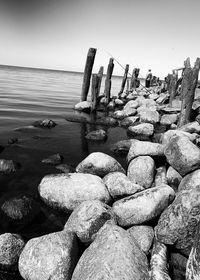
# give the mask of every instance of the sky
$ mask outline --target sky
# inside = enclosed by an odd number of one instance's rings
[[[183,66],[184,60],[190,56],[192,64],[200,54],[200,18],[199,14],[200,8],[200,0],[194,0],[100,0],[4,0],[0,0],[0,64],[78,71],[83,71],[88,50],[91,46],[97,49],[93,72],[97,72],[101,65],[106,69],[111,54],[123,66],[130,64],[130,73],[134,67],[140,68],[141,77],[145,76],[148,69],[152,69],[153,74],[162,78],[172,71],[172,69]],[[114,74],[123,75],[124,69],[115,62]]]

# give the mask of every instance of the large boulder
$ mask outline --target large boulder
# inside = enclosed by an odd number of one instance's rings
[[[107,224],[102,227],[93,243],[85,250],[80,259],[73,273],[72,280],[97,280],[101,279],[110,280],[130,280],[134,279],[141,280],[148,280],[148,264],[147,259],[144,253],[140,250],[138,246],[127,232],[123,229],[117,226]]]
[[[190,133],[195,133],[200,134],[200,124],[196,121],[192,122],[191,122],[187,124],[186,124],[179,128],[182,132],[183,131]]]
[[[54,208],[67,212],[72,212],[78,205],[84,201],[90,200],[94,200],[96,199],[106,203],[110,201],[110,196],[106,187],[101,178],[95,175],[90,174],[72,173],[65,174],[47,175],[42,179],[38,188],[41,199],[48,205]]]
[[[141,186],[137,184],[132,183],[128,177],[124,174],[120,172],[114,172],[107,174],[103,179],[103,180],[112,198],[116,200],[117,199],[134,194],[135,193],[143,190],[145,189]]]
[[[152,124],[148,123],[143,123],[141,124],[140,124],[133,126],[128,127],[128,133],[133,136],[141,136],[148,137],[153,135],[154,131],[154,126]]]
[[[124,154],[128,153],[129,149],[130,149],[131,145],[137,141],[139,140],[133,139],[128,139],[126,140],[121,140],[111,145],[111,150],[113,153],[120,154]]]
[[[127,103],[124,107],[123,111],[126,116],[134,116],[136,114],[137,110],[136,110],[139,105],[137,101],[134,101],[132,100],[128,102]]]
[[[187,138],[183,137],[176,136],[175,138],[174,136],[166,146],[165,151],[165,155],[167,160],[169,164],[183,176],[192,171],[199,168],[200,166],[200,149],[189,140]]]
[[[104,177],[107,174],[111,172],[119,171],[120,172],[125,173],[124,169],[118,161],[112,157],[104,153],[98,152],[93,152],[80,163],[78,165],[76,168],[76,172],[83,173],[88,173],[100,176],[100,177]]]
[[[168,205],[174,200],[175,194],[172,188],[167,185],[156,187],[148,189],[130,196],[117,201],[113,205],[113,210],[117,217],[118,224],[122,226],[129,226],[141,224],[151,220],[159,216]]]
[[[108,220],[114,224],[116,224],[116,219],[111,207],[105,204],[98,200],[89,200],[91,201],[86,201],[81,203],[72,213],[67,221],[63,230],[75,232],[78,237],[82,243],[88,244],[92,242],[95,238],[99,230],[105,223]]]
[[[140,118],[140,122],[155,124],[159,122],[159,117],[160,119],[159,113],[155,110],[153,111],[149,109],[145,109],[145,108],[143,109],[141,111],[141,108],[138,112]]]
[[[200,220],[200,187],[196,187],[192,189],[179,192],[173,202],[161,215],[155,230],[157,237],[159,241],[169,245],[173,245],[177,249],[181,250],[181,252],[188,256],[190,252],[193,242],[195,231],[197,225]]]
[[[162,115],[160,122],[160,124],[165,125],[169,125],[173,124],[177,122],[178,115],[176,114],[166,114]]]
[[[147,156],[140,156],[138,157],[133,159],[130,163],[128,167],[127,175],[129,179],[130,179],[132,183],[138,184],[146,189],[146,188],[150,188],[152,184],[154,179],[155,169],[155,163],[153,159],[151,157]]]
[[[180,183],[178,187],[178,191],[187,190],[193,189],[194,188],[198,186],[199,186],[200,189],[200,169],[198,169],[190,173],[183,178],[182,179],[180,182]]]
[[[129,162],[136,157],[141,156],[146,156],[159,157],[163,157],[164,155],[164,147],[162,144],[154,143],[146,141],[137,141],[132,144],[129,150],[128,157],[127,156],[128,162]]]
[[[171,186],[176,192],[177,190],[179,185],[182,179],[182,177],[174,168],[170,166],[167,171],[166,178],[167,176],[167,184]]]
[[[190,141],[194,142],[196,139],[196,135],[188,133],[189,132],[185,132],[180,130],[169,130],[163,134],[162,137],[161,141],[163,145],[165,145],[169,143],[171,139],[175,136],[184,137],[188,138]]]
[[[71,279],[72,274],[76,264],[78,260],[78,248],[76,235],[74,233],[62,231],[60,232],[53,233],[29,240],[23,250],[20,256],[19,261],[19,270],[21,275],[24,279],[31,280],[46,280],[50,279],[55,280],[60,280]]]

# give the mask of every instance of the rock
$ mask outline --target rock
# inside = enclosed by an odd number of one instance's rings
[[[193,135],[189,133],[183,131],[177,130],[169,130],[163,134],[161,141],[163,145],[165,145],[169,143],[172,137],[177,136],[181,137],[185,137],[189,139],[192,142],[194,142],[196,138],[196,135]]]
[[[170,129],[174,130],[172,129],[177,129],[177,125],[175,124],[171,124],[170,127]]]
[[[135,100],[137,98],[138,94],[136,91],[135,91],[128,93],[126,97],[126,100]]]
[[[138,113],[140,118],[140,122],[155,124],[159,122],[159,117],[160,119],[159,113],[157,111],[153,111],[149,109],[142,109],[144,110],[140,110]]]
[[[120,106],[124,104],[125,103],[121,100],[117,98],[118,99],[114,99],[116,100],[114,101],[117,106]]]
[[[17,234],[7,233],[5,233],[0,235],[0,269],[6,271],[17,271],[18,267],[18,260],[21,253],[25,244],[25,243],[21,236]]]
[[[90,174],[74,173],[65,174],[47,175],[42,179],[38,188],[41,199],[48,205],[56,209],[58,209],[68,213],[73,211],[78,205],[84,201],[90,200],[94,200],[96,199],[106,203],[110,202],[110,196],[108,192],[106,187],[103,182],[102,179],[95,175]]]
[[[128,127],[128,133],[129,133],[133,136],[146,136],[148,137],[153,135],[154,131],[154,126],[152,124],[148,123],[144,123],[134,126],[132,126]]]
[[[179,128],[179,130],[184,131],[190,133],[195,133],[200,134],[200,124],[196,121],[186,124]]]
[[[18,143],[18,138],[14,138],[16,137],[8,139],[8,144],[13,144]]]
[[[73,173],[75,170],[73,167],[67,164],[58,164],[60,165],[56,165],[55,168],[62,171],[64,173]]]
[[[166,106],[162,108],[161,111],[166,114],[176,114],[180,112],[181,110],[181,106],[180,108],[178,107],[166,107]]]
[[[124,112],[126,116],[134,116],[137,112],[136,108],[140,105],[137,103],[139,102],[135,101],[132,100],[128,102],[124,107],[123,112]]]
[[[90,112],[91,106],[91,102],[85,101],[83,101],[78,103],[74,106],[75,111],[76,110],[86,112]]]
[[[166,158],[169,164],[183,176],[190,172],[199,168],[200,166],[200,149],[189,140],[188,139],[184,137],[180,137],[176,136],[175,138],[174,136],[166,146],[165,153]]]
[[[137,184],[132,183],[128,177],[124,174],[120,172],[114,172],[107,174],[103,179],[103,180],[110,194],[113,199],[117,199],[134,194],[135,193],[143,190],[145,189],[141,186]]]
[[[74,233],[65,232],[65,231],[53,233],[29,240],[23,250],[20,256],[19,261],[19,270],[21,275],[24,279],[35,280],[45,280],[49,279],[56,280],[71,279],[72,274],[78,260],[78,247],[76,237]]]
[[[111,100],[107,106],[108,109],[113,110],[114,110],[115,106],[115,104],[114,100]]]
[[[126,116],[125,112],[122,110],[118,110],[113,113],[113,118],[119,119],[120,120],[125,118]]]
[[[85,137],[86,139],[90,140],[94,140],[98,141],[105,140],[107,138],[107,134],[105,130],[101,129],[97,129],[99,130],[92,131],[88,133]]]
[[[129,150],[127,160],[128,158],[128,162],[129,162],[136,157],[141,156],[146,156],[159,157],[163,157],[164,155],[164,147],[162,144],[154,143],[146,141],[137,141],[133,143],[132,144]]]
[[[85,250],[80,259],[73,273],[72,280],[97,280],[101,279],[130,280],[134,279],[141,280],[148,280],[148,264],[147,259],[144,253],[140,250],[138,246],[130,236],[125,230],[115,225],[105,224],[100,230],[96,238],[92,244]]]
[[[187,190],[188,190],[198,187],[200,188],[200,169],[198,169],[190,173],[183,178],[181,177],[182,181],[181,179],[179,186],[178,187],[178,191]]]
[[[128,153],[129,150],[133,142],[134,143],[139,140],[133,139],[129,139],[127,140],[122,140],[115,143],[111,145],[111,150],[113,153],[120,154],[124,154]]]
[[[162,104],[166,103],[169,99],[169,94],[167,93],[168,94],[164,93],[161,93],[159,97],[156,101],[158,104]]]
[[[12,160],[0,159],[0,175],[1,173],[5,174],[9,174],[17,171],[17,169],[19,166],[19,164],[18,164]]]
[[[23,195],[19,195],[17,196],[9,199],[5,201],[4,202],[1,207],[1,211],[3,215],[6,220],[14,225],[15,225],[19,224],[24,226],[30,223],[36,217],[40,210],[40,208],[38,204],[34,199],[29,196]]]
[[[155,111],[156,109],[156,102],[152,99],[148,99],[139,97],[139,98],[136,99],[136,100],[139,104],[140,109],[139,107],[138,110],[139,111],[140,111],[144,109],[150,109],[151,111]]]
[[[137,116],[134,116],[130,117],[125,117],[122,121],[121,119],[120,126],[125,127],[131,126],[132,125],[136,123],[139,119],[139,117]]]
[[[162,166],[156,169],[156,173],[154,183],[155,187],[159,186],[166,185],[168,184],[166,174],[166,167],[164,166]]]
[[[101,118],[96,120],[96,124],[111,126],[116,126],[118,125],[118,121],[112,117],[108,116],[106,117],[101,117]]]
[[[163,115],[162,116],[160,122],[160,124],[165,125],[169,125],[173,124],[177,122],[177,118],[178,118],[177,114],[165,114]]]
[[[63,230],[75,232],[78,237],[82,243],[88,244],[93,242],[99,230],[108,220],[114,224],[116,224],[116,219],[111,207],[105,204],[98,200],[92,200],[88,201],[85,201],[80,204],[72,213],[67,221]]]
[[[137,242],[141,250],[146,254],[148,254],[152,244],[154,236],[154,231],[152,227],[151,226],[141,225],[137,225],[132,227],[127,230],[130,234]]]
[[[147,156],[139,156],[131,161],[128,167],[127,174],[128,178],[130,179],[132,183],[138,184],[146,189],[151,187],[152,183],[153,183],[155,170],[155,165],[154,161],[151,157]]]
[[[149,96],[149,98],[155,100],[159,98],[159,95],[155,93],[151,93]]]
[[[172,187],[176,192],[177,190],[179,185],[182,179],[182,177],[174,168],[170,166],[167,171],[167,175],[166,173],[167,179],[167,184],[171,186],[169,187]]]
[[[185,280],[186,266],[187,262],[187,258],[184,256],[178,253],[171,253],[170,258],[170,267],[171,271],[172,279],[181,280]]]
[[[63,159],[64,159],[63,156],[58,153],[56,154],[54,154],[50,156],[49,157],[42,160],[42,163],[53,165],[57,165],[61,163],[62,163]]]
[[[21,132],[26,132],[24,133],[29,132],[35,131],[38,129],[34,126],[32,125],[29,125],[20,127],[14,129],[14,131]]]
[[[121,226],[129,226],[138,225],[144,223],[153,219],[159,216],[168,205],[174,200],[175,194],[172,188],[167,185],[151,188],[135,194],[117,201],[112,206],[113,210],[117,217],[118,224]]]
[[[35,127],[46,128],[52,128],[56,126],[57,125],[53,120],[47,119],[43,119],[45,120],[40,120],[33,123],[34,128]]]
[[[99,152],[96,152],[92,153],[88,156],[80,163],[78,165],[76,168],[76,172],[83,173],[88,173],[100,176],[100,177],[104,177],[107,174],[111,172],[119,171],[120,172],[125,173],[125,172],[121,165],[112,157],[104,153]]]
[[[156,235],[159,241],[169,245],[173,245],[176,249],[180,250],[183,254],[188,256],[191,250],[193,242],[195,231],[197,225],[200,220],[200,187],[196,187],[192,189],[179,192],[173,202],[161,215],[155,230]]]

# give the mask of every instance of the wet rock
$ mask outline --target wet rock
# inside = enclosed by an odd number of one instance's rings
[[[152,124],[148,123],[141,123],[143,124],[139,124],[135,126],[132,126],[128,127],[128,133],[132,135],[133,136],[148,136],[148,137],[153,135],[154,131],[154,126]]]
[[[148,264],[147,259],[144,253],[140,250],[138,246],[126,231],[118,226],[106,224],[100,230],[96,238],[92,244],[85,250],[80,259],[73,273],[72,280],[88,280],[109,279],[122,280],[120,279],[129,280],[135,279],[140,280],[148,280]]]
[[[177,114],[166,114],[162,115],[160,122],[162,125],[169,125],[173,124],[177,122],[177,118],[178,118]]]
[[[20,256],[19,261],[19,270],[21,275],[24,279],[35,280],[45,280],[49,279],[56,280],[71,279],[72,274],[76,264],[78,260],[78,247],[76,237],[74,233],[61,231],[59,232],[53,233],[29,240],[23,250]]]
[[[159,117],[160,119],[159,113],[155,110],[153,111],[149,109],[141,109],[143,110],[139,110],[138,115],[139,113],[140,121],[141,122],[155,124],[159,122]]]
[[[106,187],[101,178],[95,175],[90,174],[74,173],[70,173],[68,174],[64,174],[48,175],[43,178],[38,188],[41,199],[48,205],[53,208],[61,210],[68,213],[73,211],[78,205],[84,201],[90,200],[94,200],[96,199],[106,203],[110,202],[110,196]]]
[[[60,165],[56,165],[55,168],[63,172],[64,173],[73,173],[75,170],[73,167],[67,164],[58,164]]]
[[[141,186],[137,184],[132,183],[128,177],[124,174],[120,172],[114,172],[107,174],[103,179],[103,180],[112,198],[116,200],[117,199],[134,194],[137,192],[144,190],[145,189]]]
[[[53,120],[47,119],[43,119],[45,120],[41,120],[34,122],[33,126],[35,127],[48,128],[52,128],[56,126],[57,125]]]
[[[5,233],[0,235],[0,269],[6,271],[17,271],[18,267],[18,260],[21,253],[25,244],[25,243],[21,236],[17,234],[7,233]]]
[[[155,230],[156,235],[159,241],[169,245],[173,245],[177,249],[181,250],[183,254],[188,256],[190,252],[193,242],[195,231],[197,225],[200,220],[200,187],[196,187],[192,189],[179,192],[173,202],[161,215]]]
[[[134,143],[139,140],[133,139],[128,139],[126,140],[122,140],[115,143],[111,145],[111,150],[113,153],[120,154],[124,154],[128,153],[129,150],[133,142]]]
[[[136,123],[139,119],[139,117],[137,116],[133,116],[131,117],[126,117],[120,122],[120,126],[125,127],[131,126],[132,125]]]
[[[166,146],[165,151],[165,155],[167,160],[169,164],[183,176],[190,172],[199,168],[200,166],[200,149],[189,140],[188,139],[184,137],[180,137],[176,136],[175,138],[174,136]]]
[[[185,280],[186,266],[187,262],[187,258],[184,256],[178,253],[171,253],[170,256],[170,263],[171,273],[172,279],[181,280]]]
[[[101,129],[97,129],[99,130],[92,131],[88,133],[85,137],[86,139],[90,140],[94,140],[98,141],[105,140],[107,138],[107,134],[105,130]]]
[[[135,194],[117,201],[112,206],[113,210],[117,217],[118,224],[122,226],[127,226],[138,225],[144,223],[153,219],[159,216],[163,211],[173,200],[175,196],[173,189],[167,185],[151,188]]]
[[[200,169],[198,169],[190,173],[183,178],[180,178],[183,180],[181,180],[179,185],[178,187],[178,191],[187,190],[188,190],[198,187],[200,188]]]
[[[129,101],[133,100],[133,101],[137,98],[138,94],[136,91],[132,91],[134,92],[129,92],[126,97],[126,100],[131,100]]]
[[[196,138],[196,135],[190,134],[190,133],[179,130],[169,130],[163,134],[161,141],[163,145],[165,145],[169,143],[172,138],[172,137],[176,136],[189,138],[188,139],[192,142],[194,142]]]
[[[62,163],[63,159],[64,159],[63,156],[58,153],[53,155],[52,155],[47,158],[42,160],[42,163],[53,165],[56,165]]]
[[[16,128],[13,130],[20,132],[30,132],[38,130],[36,129],[38,128],[33,125],[26,125],[28,126],[24,126]]]
[[[125,173],[124,169],[123,168],[120,163],[119,163],[112,157],[106,154],[99,152],[96,152],[92,153],[87,157],[80,163],[78,165],[76,168],[76,172],[83,173],[88,173],[93,174],[98,176],[103,177],[107,174],[111,172],[119,171],[120,172]]]
[[[5,174],[9,174],[15,172],[16,172],[19,167],[19,164],[15,162],[12,160],[0,159],[0,175],[1,173]]]
[[[182,179],[182,177],[174,168],[170,166],[167,171],[167,184],[171,186],[176,192],[177,190],[179,185]]]
[[[13,144],[18,143],[18,138],[11,138],[8,140],[8,144]]]
[[[130,234],[137,242],[141,250],[146,254],[148,254],[152,244],[154,236],[154,231],[152,227],[151,226],[141,225],[137,225],[132,227],[127,230]]]
[[[109,116],[105,117],[103,117],[99,119],[97,119],[96,124],[99,124],[111,126],[116,126],[118,125],[118,121],[114,118]]]
[[[166,172],[166,167],[164,166],[160,166],[162,167],[158,167],[156,170],[156,173],[154,183],[155,188],[157,186],[167,185],[168,184],[166,174],[167,170]]]
[[[132,183],[138,184],[146,189],[151,187],[152,184],[154,179],[155,168],[155,164],[154,160],[151,157],[147,156],[139,156],[131,161],[128,167],[127,175],[129,179],[130,179]]]
[[[74,108],[76,110],[86,112],[90,112],[91,106],[91,102],[86,101],[82,101],[82,102],[77,103]]]
[[[162,144],[154,143],[146,141],[135,141],[131,146],[128,153],[128,162],[129,162],[136,157],[141,156],[146,156],[159,157],[163,157],[164,155],[164,147]]]
[[[126,116],[134,116],[137,112],[136,108],[140,105],[137,103],[139,102],[135,101],[132,100],[128,102],[124,107],[123,111]]]
[[[100,228],[109,220],[111,223],[116,224],[116,219],[111,207],[105,204],[98,200],[89,200],[91,201],[86,201],[81,203],[72,213],[67,221],[63,230],[75,232],[78,237],[82,243],[89,244],[94,241],[95,238]]]
[[[200,124],[196,121],[186,124],[179,128],[182,132],[183,131],[190,133],[195,133],[200,134]]]
[[[158,104],[162,104],[166,103],[169,99],[169,94],[167,93],[161,93],[159,97],[156,101]]]

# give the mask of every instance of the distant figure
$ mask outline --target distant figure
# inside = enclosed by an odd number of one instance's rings
[[[152,77],[152,73],[150,69],[149,68],[147,75],[146,74],[145,87],[148,88],[149,88],[151,84]]]

